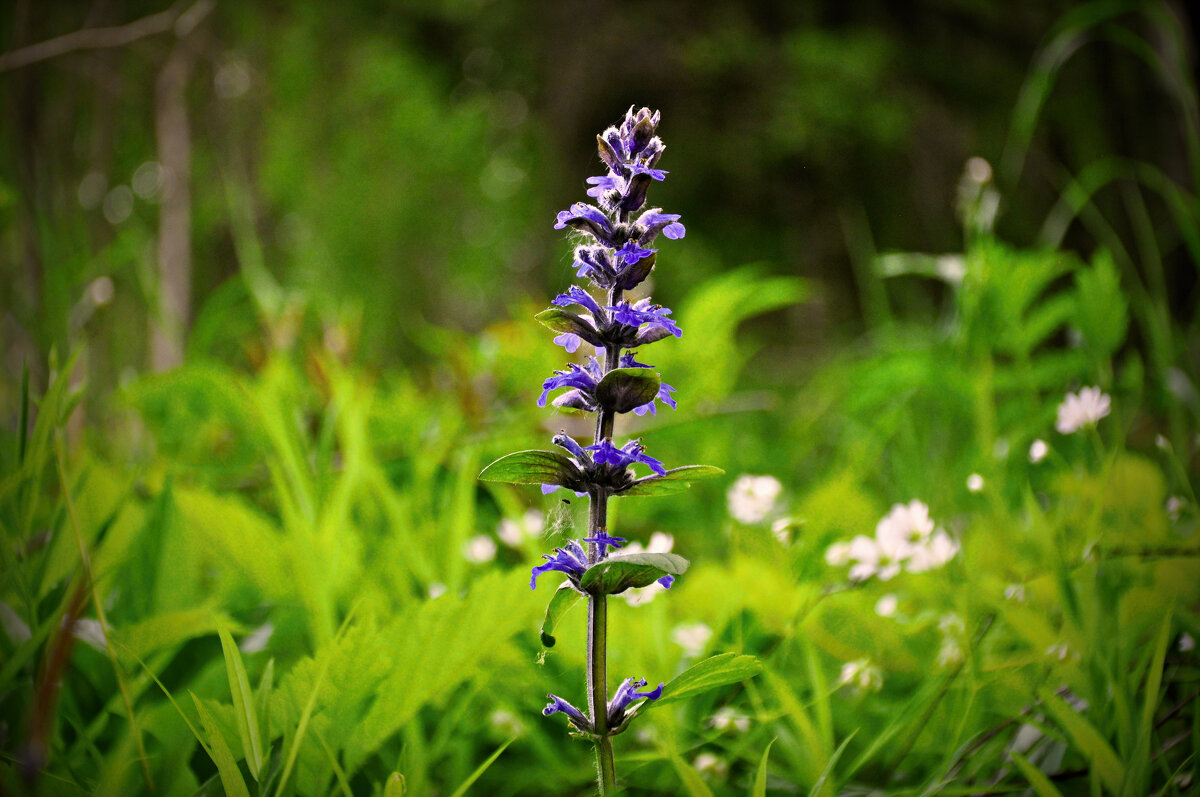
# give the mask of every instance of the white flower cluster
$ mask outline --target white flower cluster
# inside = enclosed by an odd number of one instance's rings
[[[782,484],[774,477],[767,475],[760,476],[744,474],[733,483],[727,494],[727,504],[730,515],[740,523],[751,525],[762,522],[771,514],[782,491]]]
[[[877,666],[873,665],[867,658],[845,663],[841,670],[839,678],[839,685],[850,684],[864,691],[878,691],[882,688],[883,678],[882,670]]]
[[[713,635],[711,628],[702,622],[683,624],[675,627],[672,632],[672,641],[681,647],[688,658],[696,658],[702,653]]]
[[[1094,425],[1101,419],[1110,413],[1111,403],[1110,397],[1102,392],[1099,387],[1087,387],[1080,390],[1078,394],[1068,393],[1057,409],[1056,430],[1062,434],[1071,434],[1082,428]]]
[[[836,567],[853,563],[848,574],[852,580],[861,581],[876,575],[880,580],[889,580],[905,569],[914,574],[941,567],[954,558],[960,547],[943,529],[936,531],[927,506],[916,499],[907,504],[896,504],[877,525],[874,538],[860,535],[849,541],[835,543],[827,549],[825,558],[829,564]]]

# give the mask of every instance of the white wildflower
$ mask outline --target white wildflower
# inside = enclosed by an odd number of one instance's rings
[[[683,649],[684,655],[690,658],[696,658],[704,651],[705,647],[714,634],[711,628],[702,622],[678,625],[672,630],[672,640]]]
[[[708,752],[702,752],[693,761],[693,765],[699,772],[704,773],[711,774],[719,778],[724,776],[728,769],[728,765],[724,760],[713,754]]]
[[[909,547],[923,544],[928,540],[934,529],[934,522],[930,519],[928,507],[920,501],[915,499],[906,504],[895,504],[886,516],[879,521],[876,528],[875,536],[881,547],[887,551],[896,552],[902,559]]]
[[[868,659],[861,659],[845,663],[840,671],[839,684],[849,684],[865,691],[877,691],[882,688],[882,671],[876,666],[871,664]]]
[[[1009,584],[1004,591],[1004,598],[1018,602],[1024,602],[1026,599],[1026,590],[1024,585],[1020,584]]]
[[[750,727],[750,718],[730,707],[726,706],[719,709],[708,721],[708,725],[719,731],[724,731],[732,729],[745,733]]]
[[[1167,499],[1165,506],[1165,510],[1171,523],[1177,523],[1186,504],[1185,499],[1179,496],[1172,496]]]
[[[788,517],[783,517],[773,522],[771,526],[772,533],[780,543],[786,546],[791,542],[792,530],[795,524],[795,519]]]
[[[468,540],[464,547],[464,557],[471,563],[479,564],[491,561],[495,558],[497,551],[497,545],[494,539],[487,535],[478,535]]]
[[[244,638],[239,646],[241,651],[247,654],[251,654],[259,652],[266,648],[275,630],[273,625],[269,620],[257,628]]]
[[[436,599],[447,592],[447,586],[440,582],[431,582],[428,587],[428,594],[430,599]]]
[[[1068,393],[1057,409],[1056,430],[1062,434],[1071,434],[1087,426],[1093,425],[1110,413],[1110,397],[1102,392],[1099,387],[1088,387],[1080,390],[1078,394]]]
[[[746,474],[739,477],[730,488],[727,495],[728,511],[733,518],[743,524],[754,524],[762,522],[770,515],[782,490],[782,484],[775,478],[768,475],[757,476]]]
[[[1178,650],[1181,652],[1189,652],[1195,649],[1195,640],[1188,632],[1183,632],[1178,641]]]
[[[955,557],[959,550],[959,544],[947,533],[943,530],[938,530],[925,545],[913,548],[905,565],[910,572],[917,573],[942,567]]]
[[[962,662],[964,658],[964,654],[961,646],[958,640],[949,636],[947,636],[942,639],[937,658],[937,663],[939,667],[948,667],[956,665]]]
[[[512,712],[506,709],[501,708],[493,711],[489,717],[489,722],[492,727],[506,736],[517,736],[522,734],[524,730],[523,724],[517,716]]]
[[[520,547],[525,539],[538,537],[544,528],[545,519],[543,513],[535,509],[529,509],[519,521],[509,518],[502,519],[497,529],[497,535],[504,544],[514,548]]]
[[[1066,643],[1059,642],[1046,648],[1045,655],[1059,659],[1061,661],[1065,660],[1070,652],[1070,650]]]
[[[982,491],[985,483],[983,477],[977,473],[971,473],[967,479],[966,484],[968,490],[973,493],[978,493]]]
[[[876,603],[874,609],[875,613],[882,617],[893,617],[897,611],[898,605],[898,597],[894,594],[889,593],[881,597]]]
[[[75,620],[72,628],[72,632],[75,638],[102,652],[106,650],[106,635],[103,627],[98,620],[85,618]]]
[[[1028,457],[1029,461],[1033,464],[1038,464],[1047,456],[1049,449],[1045,441],[1036,438],[1032,443],[1029,450]]]

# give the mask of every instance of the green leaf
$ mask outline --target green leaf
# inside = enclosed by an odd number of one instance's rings
[[[752,793],[753,797],[766,797],[767,767],[770,750],[774,743],[777,739],[773,738],[768,744],[764,751],[759,764],[753,784]]]
[[[665,476],[654,475],[635,480],[630,487],[617,494],[623,496],[661,496],[674,494],[686,491],[693,481],[715,478],[726,473],[721,469],[713,466],[701,465],[689,465],[668,470]]]
[[[208,740],[209,752],[218,770],[222,784],[227,795],[231,797],[249,797],[249,793],[229,746],[220,731],[215,719],[209,710],[194,694],[190,692]]]
[[[762,671],[762,664],[755,656],[727,652],[710,657],[694,665],[669,682],[665,687],[661,698],[656,701],[650,701],[645,704],[645,710],[655,707],[690,698],[699,693],[730,684],[740,682],[757,675]]]
[[[271,739],[270,716],[270,700],[274,682],[274,660],[272,657],[268,662],[260,681],[255,698],[257,711],[260,722],[260,737],[268,747]]]
[[[562,616],[583,596],[568,583],[564,582],[554,594],[546,609],[546,613],[541,627],[540,636],[542,643],[545,647],[553,647],[556,641],[552,633]]]
[[[1039,692],[1044,708],[1067,733],[1073,745],[1088,758],[1104,783],[1112,792],[1119,793],[1125,777],[1125,768],[1113,749],[1096,728],[1051,690],[1043,688]]]
[[[576,465],[564,455],[552,451],[528,450],[510,454],[498,459],[483,469],[478,478],[483,481],[501,482],[516,484],[555,484],[571,489],[576,489],[582,486],[582,474]]]
[[[1038,797],[1062,797],[1061,792],[1056,788],[1051,780],[1019,753],[1014,750],[1010,750],[1009,755],[1012,761],[1028,781]]]
[[[603,408],[619,413],[624,413],[653,401],[659,392],[661,380],[658,374],[648,368],[617,368],[610,371],[597,383],[595,390],[598,402]]]
[[[638,553],[634,554],[617,554],[609,557],[586,570],[580,580],[581,590],[593,595],[619,594],[630,588],[645,587],[666,575],[680,575],[688,569],[689,562],[681,556],[668,553]]]
[[[570,333],[578,335],[589,343],[598,346],[603,346],[603,342],[598,336],[594,327],[577,314],[558,308],[550,308],[537,314],[534,318],[551,330],[562,333]]]
[[[253,777],[257,780],[262,770],[263,762],[261,737],[254,697],[249,684],[248,677],[240,653],[227,628],[221,626],[218,631],[223,651],[228,678],[233,699],[234,711],[243,747],[246,762]]]

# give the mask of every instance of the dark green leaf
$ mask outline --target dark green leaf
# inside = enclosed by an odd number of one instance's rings
[[[624,496],[662,496],[686,491],[693,481],[713,478],[724,475],[724,471],[718,467],[703,465],[689,465],[668,470],[665,476],[654,475],[635,480],[631,486],[618,494]]]
[[[699,693],[730,684],[740,682],[759,674],[763,666],[756,657],[728,652],[713,656],[692,666],[667,684],[660,699],[646,704],[645,709],[681,700],[686,700]]]
[[[615,554],[586,570],[580,580],[581,588],[587,593],[597,595],[618,594],[630,588],[645,587],[666,575],[680,575],[688,569],[689,562],[679,555],[666,553]]]
[[[568,583],[563,583],[554,594],[547,607],[540,634],[542,644],[546,647],[553,647],[556,641],[552,633],[562,616],[583,596]]]
[[[619,413],[623,413],[653,401],[657,395],[661,384],[660,377],[650,369],[640,368],[617,368],[607,373],[596,386],[596,397],[602,407]]]
[[[564,455],[552,451],[528,450],[507,455],[498,459],[483,469],[478,478],[484,481],[524,484],[555,484],[575,490],[581,483],[582,475],[577,466]]]
[[[594,345],[600,346],[604,345],[594,326],[578,315],[560,308],[552,307],[537,314],[534,318],[551,330],[563,333],[572,333],[578,335],[586,341]]]

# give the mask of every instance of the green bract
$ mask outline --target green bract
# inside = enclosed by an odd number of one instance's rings
[[[667,575],[675,576],[684,573],[689,565],[688,560],[676,554],[664,553],[613,554],[586,570],[580,580],[580,588],[589,594],[598,595],[618,594],[630,588],[645,587]]]

